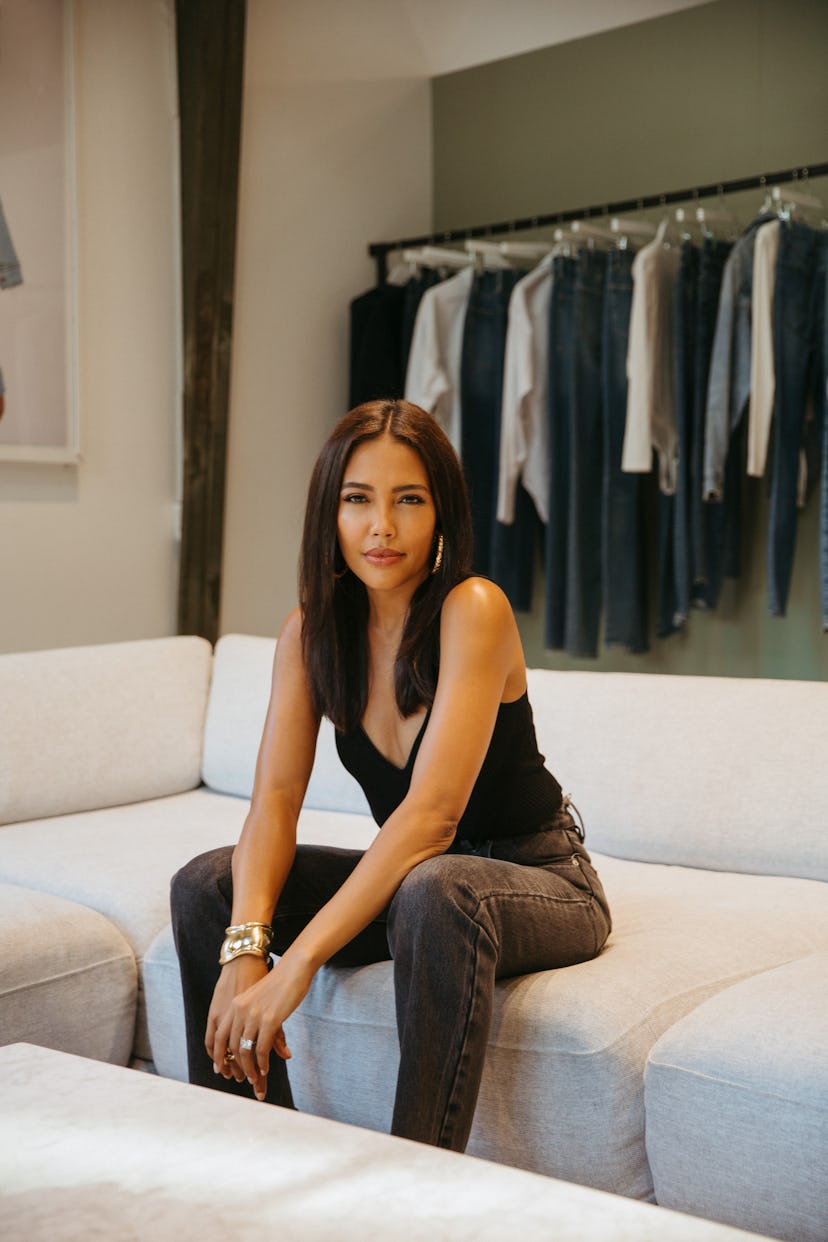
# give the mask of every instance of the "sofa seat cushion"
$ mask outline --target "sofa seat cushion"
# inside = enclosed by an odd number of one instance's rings
[[[469,1151],[480,1156],[638,1198],[652,1198],[653,1186],[645,1151],[643,1074],[652,1043],[670,1026],[717,991],[754,973],[828,946],[828,908],[825,885],[817,881],[726,874],[631,862],[594,855],[613,908],[614,929],[606,949],[596,960],[570,968],[499,981],[488,1058]],[[298,1108],[382,1131],[389,1129],[398,1061],[391,964],[382,963],[359,968],[323,968],[286,1029],[293,1056],[288,1067]],[[152,948],[154,988],[170,988],[163,1009],[153,1004],[153,1049],[160,1071],[182,1077],[186,1074],[182,1009],[171,936],[165,930]]]
[[[750,978],[714,996],[670,1029],[652,1049],[646,1073],[647,1146],[659,1203],[795,1242],[824,1242],[828,1229],[828,953],[813,955]]]
[[[127,940],[139,964],[139,1007],[135,1051],[138,1057],[149,1057],[141,968],[144,954],[157,933],[169,922],[169,886],[172,875],[197,853],[237,842],[248,807],[247,801],[199,789],[184,794],[89,812],[21,823],[0,828],[0,881],[28,886],[86,905],[106,916]],[[300,819],[300,839],[351,845],[368,844],[377,828],[365,817],[306,811]]]
[[[127,1065],[133,1043],[137,992],[136,963],[129,945],[111,922],[93,910],[53,896],[12,885],[0,884],[0,1045],[24,1041],[97,1059]]]

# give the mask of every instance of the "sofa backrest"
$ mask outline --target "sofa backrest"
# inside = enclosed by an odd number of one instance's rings
[[[623,673],[562,672],[536,669],[529,672],[529,689],[539,742],[548,764],[585,817],[588,847],[620,857],[710,869],[828,879],[828,685],[818,682]]]
[[[0,655],[0,824],[89,810],[184,792],[199,785],[203,730],[212,663],[210,643],[198,637],[177,637]]]
[[[205,730],[202,776],[206,785],[218,792],[251,797],[256,761],[268,704],[276,640],[271,638],[232,634],[220,638],[215,648],[213,676]],[[313,771],[304,802],[307,807],[370,814],[367,802],[358,784],[342,766],[336,753],[333,726],[324,719],[320,728]]]

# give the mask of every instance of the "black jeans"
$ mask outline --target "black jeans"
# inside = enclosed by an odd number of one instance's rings
[[[451,851],[416,865],[403,882],[386,911],[331,959],[329,966],[365,964],[393,958],[400,1062],[391,1133],[461,1152],[466,1146],[474,1115],[490,1029],[495,979],[571,965],[598,955],[612,926],[604,892],[568,810],[562,809],[548,828],[525,836],[474,844],[455,842]],[[208,1011],[219,972],[218,951],[231,915],[231,846],[198,856],[172,879],[172,915],[184,993],[190,1082],[249,1096],[252,1088],[215,1074],[203,1043]],[[341,885],[359,861],[362,852],[307,844],[299,848],[273,917],[273,951],[280,954]],[[272,1056],[267,1101],[291,1107],[293,1103],[284,1061]]]

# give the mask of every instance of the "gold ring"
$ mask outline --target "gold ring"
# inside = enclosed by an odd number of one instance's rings
[[[234,1062],[235,1058],[234,1054],[230,1048],[226,1048],[223,1059],[225,1064],[229,1064]]]

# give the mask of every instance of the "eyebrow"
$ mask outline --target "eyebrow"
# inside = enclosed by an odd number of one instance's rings
[[[429,490],[426,486],[412,483],[396,486],[391,489],[392,493],[399,493],[405,491],[415,491],[428,492]],[[342,490],[349,488],[357,488],[370,491],[376,490],[372,485],[355,481],[347,481],[342,483]]]

